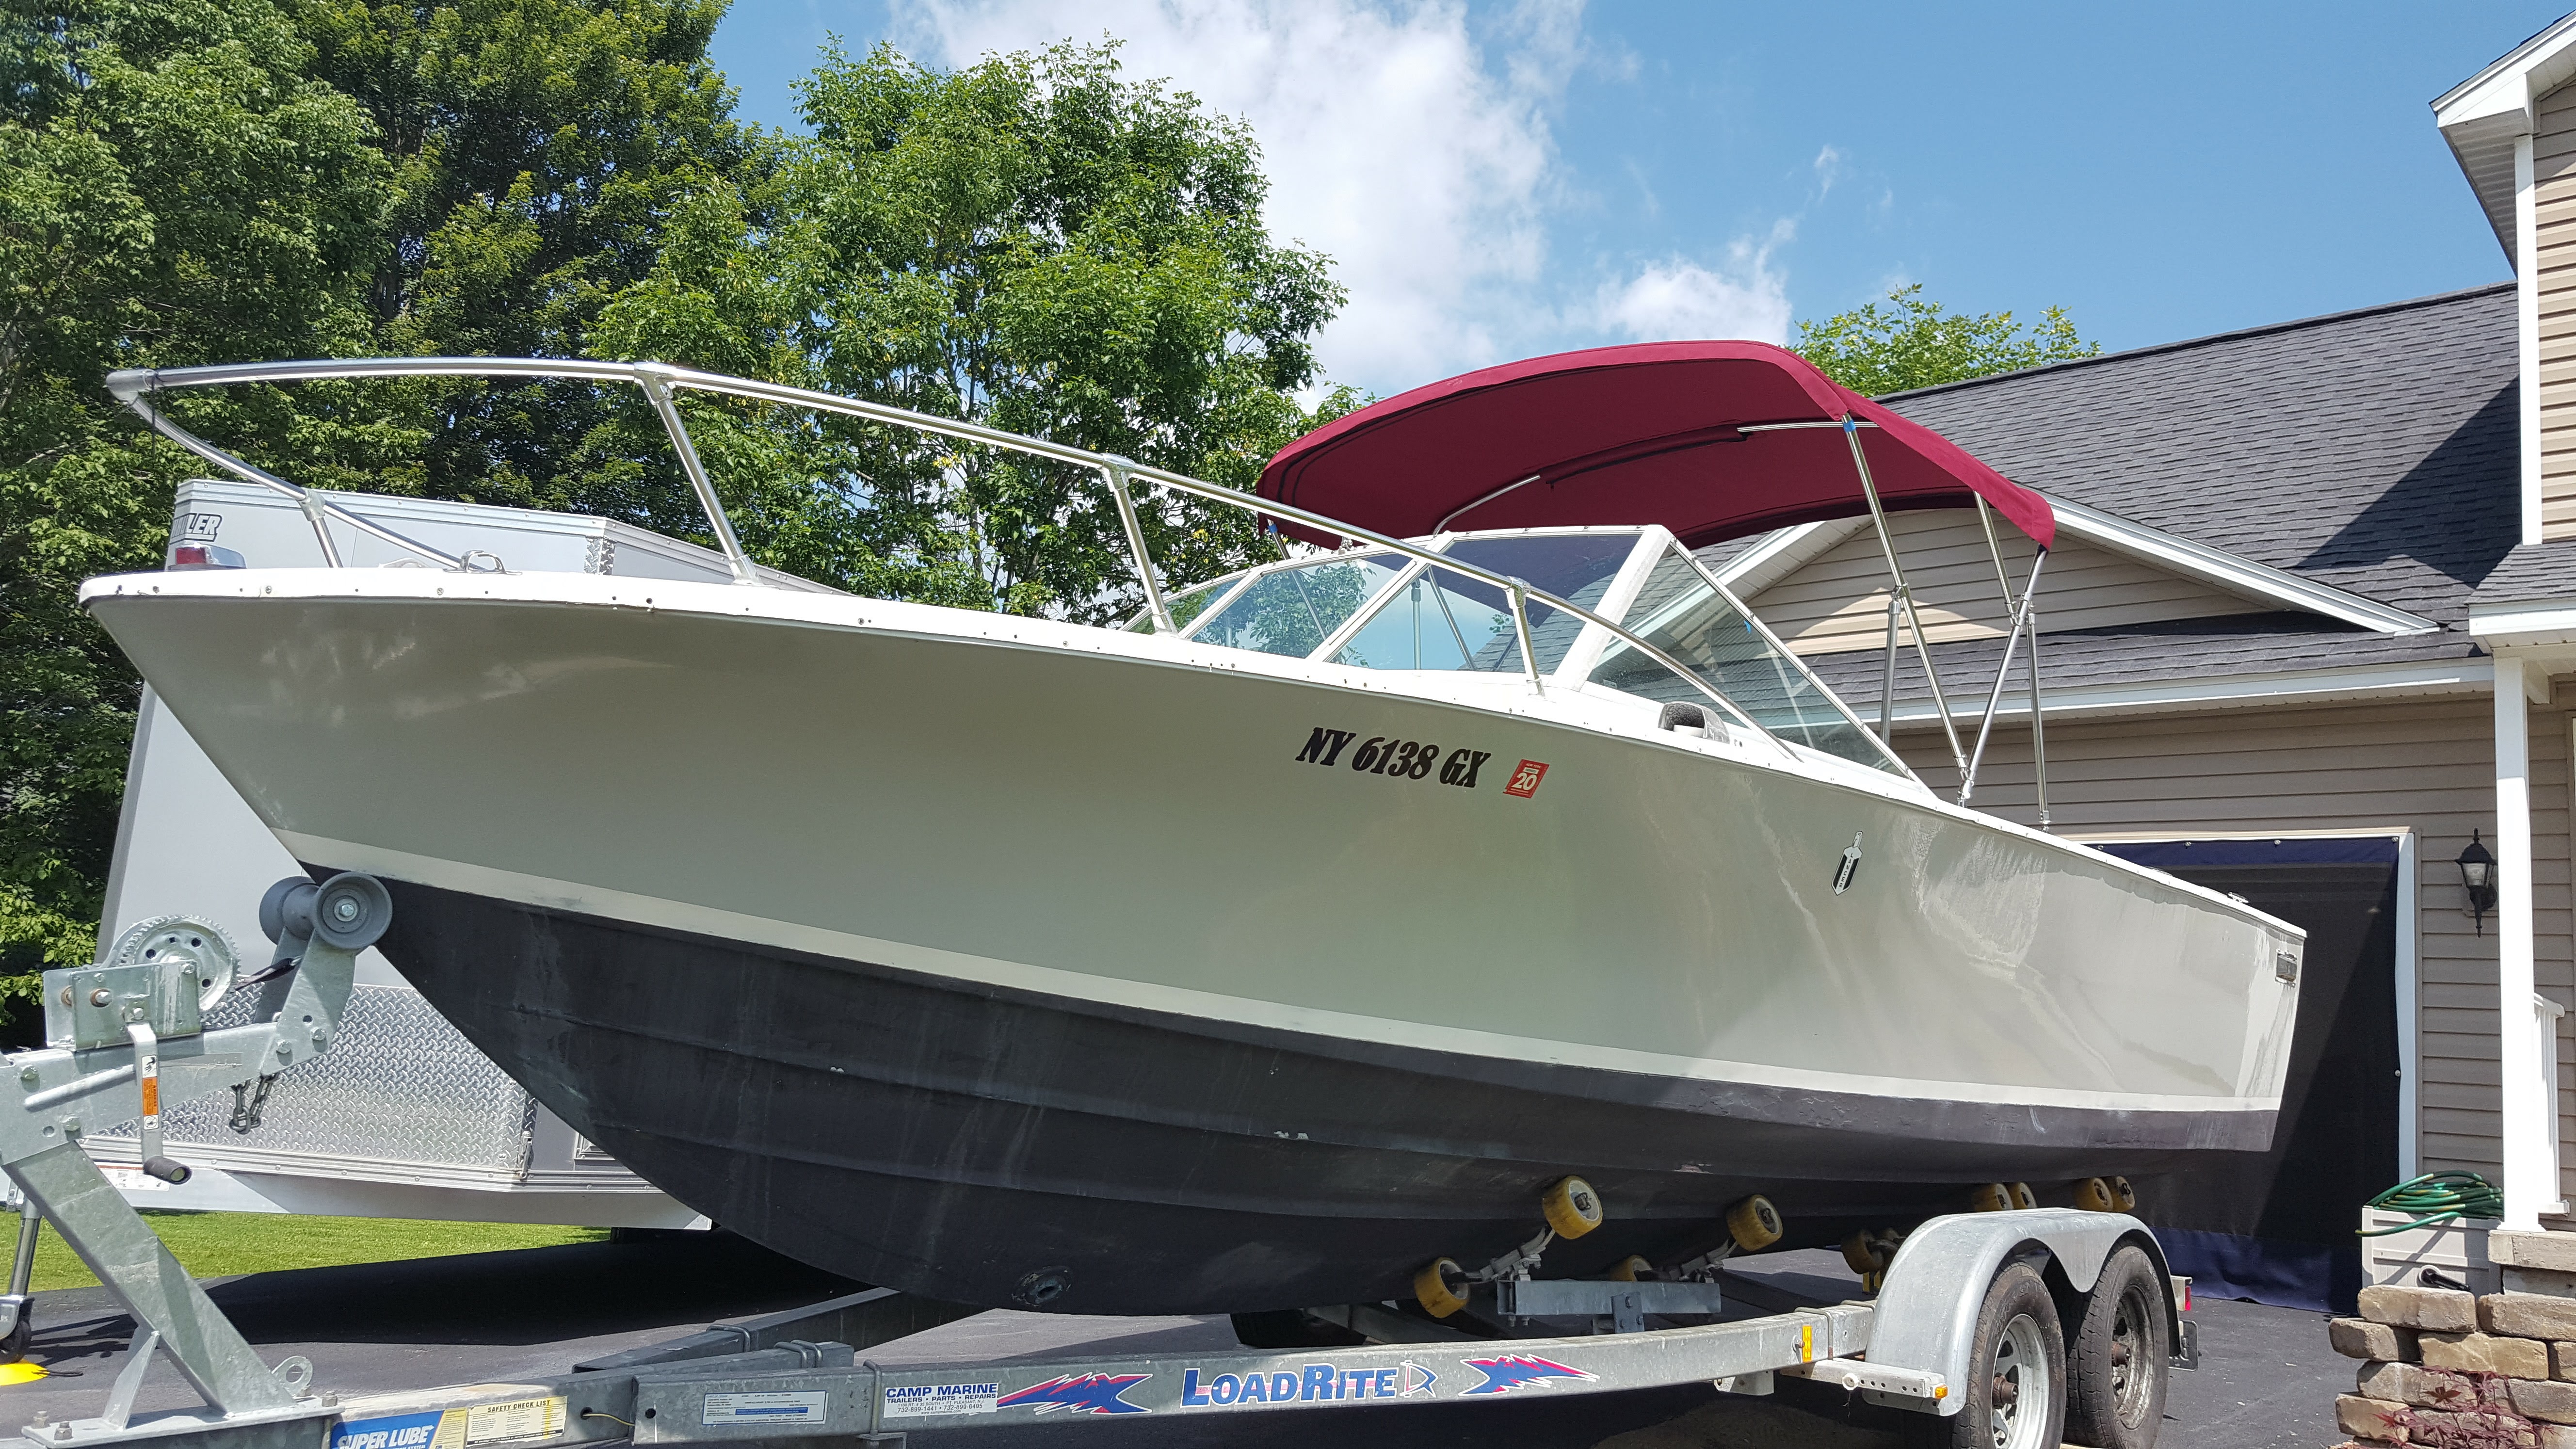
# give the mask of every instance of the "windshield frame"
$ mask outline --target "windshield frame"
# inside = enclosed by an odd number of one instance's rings
[[[1864,722],[1844,699],[1820,678],[1704,561],[1665,530],[1654,530],[1665,533],[1665,548],[1685,562],[1784,660],[1858,731],[1872,741],[1881,755],[1903,778],[1921,783],[1911,768],[1874,729]],[[1686,592],[1653,616],[1629,619],[1624,609],[1616,617],[1624,630],[1644,638],[1653,624],[1682,607],[1688,596]],[[1773,732],[1784,744],[1813,753],[1820,752]]]

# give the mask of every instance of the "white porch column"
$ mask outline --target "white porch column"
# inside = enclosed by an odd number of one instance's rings
[[[2534,1021],[2535,971],[2532,842],[2528,785],[2527,662],[2518,655],[2494,654],[2494,730],[2496,785],[2497,928],[2502,1184],[2505,1229],[2538,1231],[2541,1206],[2559,1200],[2559,1184],[2546,1180],[2554,1163],[2555,1105],[2542,1102],[2542,1067]]]
[[[2516,138],[2514,157],[2516,194],[2515,263],[2517,278],[2518,362],[2520,379],[2519,428],[2521,541],[2528,546],[2543,542],[2542,475],[2543,469],[2542,414],[2540,394],[2540,318],[2537,243],[2537,208],[2533,136],[2524,134]]]

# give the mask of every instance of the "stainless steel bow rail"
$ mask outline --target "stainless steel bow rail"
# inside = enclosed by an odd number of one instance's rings
[[[1795,761],[1794,751],[1709,681],[1652,643],[1579,604],[1428,548],[1280,502],[1271,501],[1114,455],[857,399],[651,362],[466,357],[312,360],[118,371],[105,379],[109,391],[170,441],[241,478],[295,499],[314,531],[328,565],[343,566],[328,525],[337,522],[451,571],[471,571],[471,560],[419,542],[204,441],[152,405],[154,395],[173,390],[254,383],[429,376],[578,380],[635,386],[646,396],[669,435],[682,469],[739,585],[763,584],[733,528],[675,403],[679,391],[695,391],[858,418],[1056,461],[1097,474],[1112,496],[1156,633],[1178,633],[1149,553],[1133,489],[1141,482],[1265,518],[1290,521],[1485,583],[1506,598],[1524,674],[1534,693],[1546,690],[1528,615],[1533,601],[1597,627],[1671,672],[1736,723]],[[1862,484],[1876,498],[1863,463]]]

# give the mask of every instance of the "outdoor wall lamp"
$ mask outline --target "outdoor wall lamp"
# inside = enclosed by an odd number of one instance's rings
[[[2495,908],[2498,897],[2495,857],[2481,842],[2478,832],[2473,829],[2473,840],[2457,858],[2468,902],[2468,906],[2482,936],[2484,915]]]

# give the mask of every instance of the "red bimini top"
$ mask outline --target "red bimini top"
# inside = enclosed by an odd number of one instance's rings
[[[1269,461],[1258,484],[1259,495],[1400,538],[1439,532],[1571,525],[1662,524],[1692,548],[1790,525],[1864,513],[1867,501],[1840,421],[1856,418],[1875,487],[1886,509],[1964,507],[1980,496],[2044,548],[2054,543],[2054,514],[2044,498],[2011,482],[1950,441],[1834,383],[1804,359],[1779,347],[1748,341],[1686,341],[1597,348],[1504,364],[1421,387],[1355,412],[1290,444]],[[1329,546],[1338,538],[1283,521],[1289,535]]]

